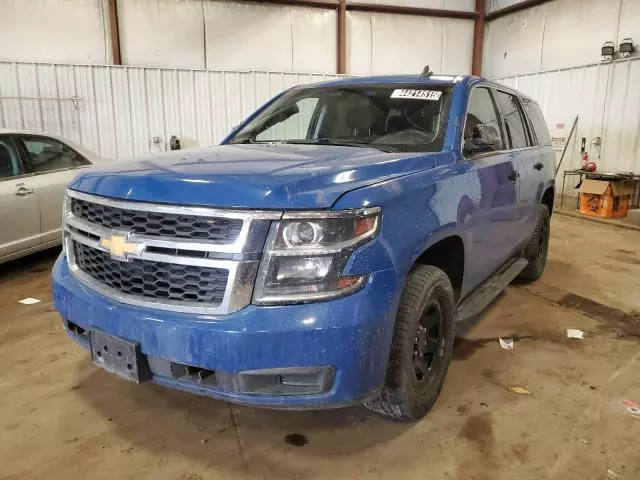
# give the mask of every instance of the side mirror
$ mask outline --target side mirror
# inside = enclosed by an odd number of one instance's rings
[[[485,124],[479,124],[473,127],[472,138],[470,139],[466,139],[464,143],[464,153],[467,154],[472,155],[497,151],[501,143],[500,136],[497,129],[493,125]]]
[[[241,134],[236,136],[231,143],[253,143],[259,135],[275,125],[276,125],[299,113],[299,107],[295,104],[273,111],[262,123],[248,131],[246,130]],[[234,127],[233,131],[238,127]]]
[[[268,119],[260,128],[260,132],[264,131],[273,126],[286,120],[292,116],[299,113],[299,107],[295,104],[291,105],[273,113]]]

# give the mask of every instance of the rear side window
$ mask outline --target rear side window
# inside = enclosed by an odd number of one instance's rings
[[[504,123],[506,137],[511,149],[523,148],[531,145],[527,132],[523,115],[519,103],[518,98],[514,95],[500,91],[495,91],[496,101],[501,112]]]
[[[23,137],[22,141],[30,159],[34,173],[41,173],[63,169],[67,169],[89,164],[86,159],[69,147],[62,143],[50,138],[30,137]]]
[[[551,141],[547,126],[540,108],[538,104],[528,99],[524,99],[523,102],[526,113],[530,120],[532,125],[539,145],[551,145]]]

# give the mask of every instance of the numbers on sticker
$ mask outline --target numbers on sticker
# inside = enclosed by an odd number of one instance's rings
[[[396,89],[391,93],[391,98],[403,98],[421,100],[434,101],[438,101],[441,97],[442,93],[441,91],[427,90],[405,89]]]

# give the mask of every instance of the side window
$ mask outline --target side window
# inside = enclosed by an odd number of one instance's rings
[[[256,140],[260,141],[281,140],[306,139],[311,122],[318,102],[318,98],[309,97],[300,100],[295,104],[297,108],[297,112],[287,112],[288,117],[282,121],[267,128],[256,136]]]
[[[22,165],[17,151],[11,142],[6,138],[0,138],[0,179],[3,179],[19,175],[23,173]]]
[[[551,141],[547,125],[545,121],[541,110],[538,104],[533,101],[524,98],[523,102],[525,111],[531,122],[539,145],[551,145]]]
[[[499,117],[489,88],[477,87],[472,90],[470,95],[464,129],[464,152],[466,156],[472,156],[478,154],[502,150],[506,148],[502,137]]]
[[[505,134],[509,148],[514,149],[527,147],[531,145],[528,135],[523,115],[520,108],[518,98],[514,95],[500,91],[495,91],[495,97],[504,122]]]
[[[24,137],[21,139],[29,156],[34,173],[41,173],[55,170],[72,168],[90,164],[87,160],[71,148],[56,140],[48,138],[30,137]]]

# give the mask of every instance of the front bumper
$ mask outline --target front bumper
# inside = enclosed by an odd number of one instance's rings
[[[101,295],[78,281],[68,269],[65,257],[61,255],[53,268],[53,295],[55,307],[64,319],[86,330],[95,328],[111,335],[137,342],[152,366],[153,380],[164,385],[239,403],[278,408],[324,408],[358,403],[377,394],[384,380],[399,293],[397,273],[392,269],[374,272],[363,289],[356,293],[340,299],[303,305],[261,307],[250,305],[230,315],[216,319],[202,315],[177,313],[122,304]],[[171,375],[163,364],[176,363],[231,375],[249,371],[288,369],[295,367],[314,369],[331,369],[332,375],[327,392],[316,394],[260,394],[235,391],[227,385],[210,385],[203,382],[186,381]],[[67,333],[85,348],[89,347],[87,341],[67,328]]]

